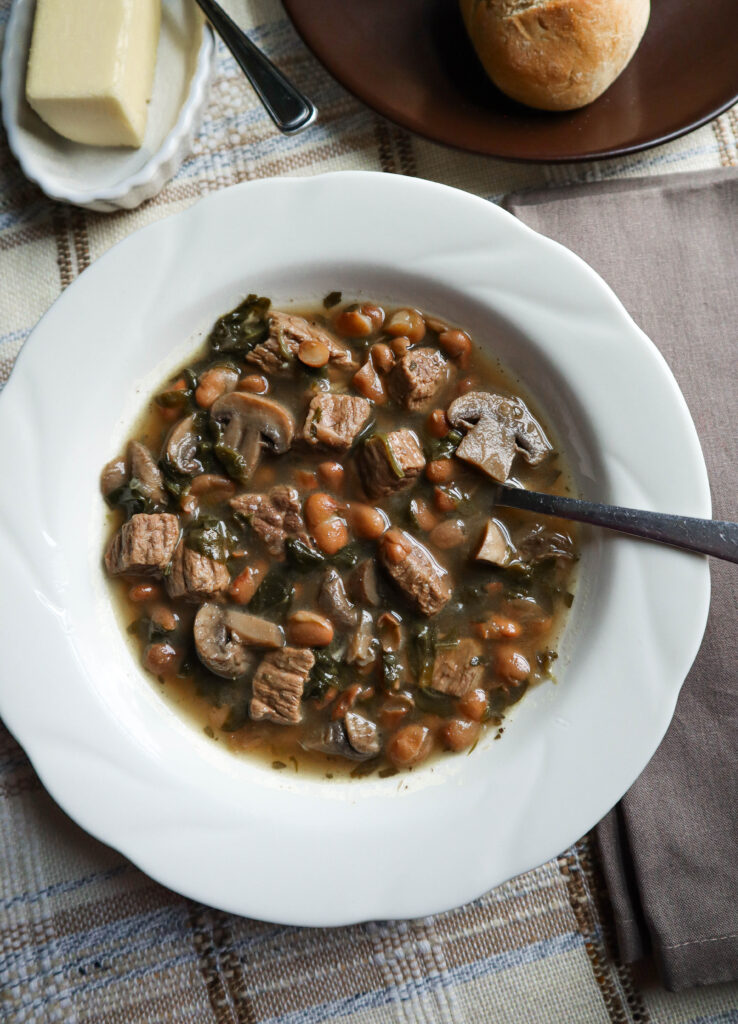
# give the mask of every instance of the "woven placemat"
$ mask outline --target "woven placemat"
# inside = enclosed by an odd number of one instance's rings
[[[0,1019],[9,1022],[76,1022],[87,1024],[166,1021],[229,1024],[347,1022],[354,1024],[494,1022],[712,1024],[738,1023],[738,985],[722,985],[678,995],[665,992],[648,973],[623,966],[615,958],[609,909],[592,842],[587,836],[560,857],[496,889],[460,910],[418,921],[382,922],[331,930],[295,929],[234,917],[187,901],[151,881],[122,857],[84,834],[47,796],[21,749],[0,725]],[[738,115],[735,108],[707,127],[671,145],[623,160],[567,167],[526,167],[460,154],[410,136],[369,112],[334,83],[306,51],[274,0],[235,0],[225,5],[261,46],[315,99],[321,111],[320,123],[296,138],[278,138],[231,58],[222,48],[208,112],[191,158],[157,199],[132,212],[100,216],[51,203],[26,180],[0,137],[0,388],[31,328],[64,288],[109,246],[144,224],[181,209],[207,193],[250,178],[367,169],[426,177],[496,200],[509,191],[530,187],[738,164]],[[9,1],[0,0],[0,33],[8,20]]]

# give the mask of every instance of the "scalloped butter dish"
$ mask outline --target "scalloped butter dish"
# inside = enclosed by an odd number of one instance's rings
[[[26,73],[36,0],[15,0],[7,26],[2,58],[2,80],[0,86],[3,121],[11,149],[26,176],[53,199],[104,212],[134,208],[159,193],[189,153],[206,106],[209,82],[215,66],[216,47],[213,32],[192,0],[163,0],[155,76],[144,140],[140,149],[89,146],[69,141],[49,128],[32,109],[25,98]]]

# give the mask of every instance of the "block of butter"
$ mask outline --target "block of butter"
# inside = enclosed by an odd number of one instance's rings
[[[118,146],[141,147],[145,135],[148,102],[152,92],[161,15],[161,0],[37,0],[26,83],[26,94],[29,104],[50,127],[67,139],[94,146]]]

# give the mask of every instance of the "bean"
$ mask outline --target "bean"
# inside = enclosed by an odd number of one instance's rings
[[[387,755],[394,764],[399,767],[409,767],[418,764],[427,758],[433,747],[433,737],[429,728],[418,723],[414,723],[403,726],[394,733],[387,744]]]
[[[500,644],[495,652],[495,660],[494,664],[496,672],[505,680],[519,682],[529,677],[531,669],[529,662],[520,651],[507,644]]]
[[[459,519],[442,521],[431,530],[429,539],[436,547],[442,550],[450,549],[458,546],[464,542],[466,538],[466,533],[463,521]]]
[[[302,490],[308,490],[316,488],[318,486],[318,482],[316,474],[312,472],[299,469],[295,471],[295,481],[298,487]]]
[[[394,564],[400,564],[405,560],[410,552],[411,548],[409,543],[399,530],[391,529],[384,534],[383,543],[383,549],[388,561]]]
[[[443,332],[439,335],[439,343],[442,349],[452,358],[462,360],[467,360],[471,352],[471,338],[465,331],[450,329]]]
[[[338,697],[332,710],[331,717],[334,721],[345,717],[346,714],[354,704],[362,691],[362,687],[360,683],[354,683]]]
[[[445,459],[439,459],[431,461],[426,465],[425,473],[427,478],[433,483],[439,484],[449,482],[453,476],[455,467],[452,460],[447,458]]]
[[[329,686],[322,697],[316,699],[315,706],[317,709],[321,710],[328,706],[337,696],[339,692],[336,686]]]
[[[393,314],[385,326],[385,331],[393,337],[404,336],[413,344],[422,340],[426,332],[426,325],[422,314],[416,309],[409,308],[399,310]]]
[[[480,726],[478,722],[464,718],[455,717],[447,721],[440,730],[441,740],[448,749],[457,752],[469,747],[479,738]]]
[[[410,710],[409,705],[390,702],[386,702],[380,708],[378,714],[378,719],[381,726],[388,731],[393,731],[400,725]]]
[[[167,632],[173,632],[176,628],[179,620],[175,612],[166,603],[157,603],[150,611],[150,618],[153,623]]]
[[[432,411],[429,415],[426,422],[426,428],[428,432],[432,437],[440,439],[446,435],[449,429],[449,423],[444,410],[439,408]]]
[[[324,647],[330,645],[334,636],[334,628],[330,620],[324,616],[314,612],[303,610],[291,614],[287,621],[287,638],[290,643],[302,647]]]
[[[182,414],[181,409],[175,406],[169,408],[162,406],[157,406],[159,414],[164,421],[169,422],[174,422],[180,418]],[[187,389],[187,385],[184,379],[180,378],[167,390],[174,391],[183,391]]]
[[[207,496],[210,502],[219,502],[233,496],[236,490],[236,486],[229,478],[219,474],[204,473],[194,478],[190,487],[190,494],[197,496]]]
[[[342,488],[345,472],[344,468],[340,463],[336,462],[327,461],[319,464],[317,468],[318,475],[323,483],[328,486],[337,491]]]
[[[334,322],[336,329],[342,334],[348,337],[355,338],[365,337],[371,334],[375,330],[372,318],[368,315],[358,310],[343,310],[336,318]]]
[[[482,639],[487,639],[516,638],[522,635],[523,629],[519,623],[495,612],[486,621],[474,624],[474,632]]]
[[[434,502],[438,511],[446,513],[454,511],[456,508],[456,500],[451,496],[445,493],[440,487],[436,486],[434,489]]]
[[[319,523],[312,531],[315,542],[322,551],[329,555],[335,554],[348,543],[349,537],[346,523],[340,518],[335,516]]]
[[[526,631],[529,636],[539,636],[548,632],[551,628],[553,620],[551,616],[530,620],[526,625]]]
[[[427,502],[421,498],[413,498],[410,504],[410,511],[413,518],[418,527],[426,532],[430,531],[438,524],[438,519],[431,509]]]
[[[489,705],[487,692],[481,688],[476,688],[459,700],[458,709],[464,716],[477,722],[484,721],[487,715]]]
[[[428,316],[426,314],[425,319],[428,329],[440,334],[448,329],[448,325],[444,321],[437,318]]]
[[[334,516],[338,510],[339,506],[335,498],[324,492],[318,492],[309,495],[305,502],[305,516],[308,526],[312,528]]]
[[[326,365],[330,358],[330,348],[323,342],[316,339],[310,339],[300,343],[297,355],[301,363],[313,368],[319,368]]]
[[[350,525],[357,536],[364,539],[376,539],[386,531],[389,525],[389,518],[380,510],[370,505],[358,502],[351,502],[348,511],[348,517]]]
[[[360,306],[360,311],[365,315],[369,317],[372,322],[375,331],[380,330],[384,323],[385,319],[385,314],[382,308],[373,304],[365,303]]]
[[[227,392],[234,390],[238,382],[238,372],[232,368],[216,366],[205,371],[200,377],[195,393],[196,402],[201,408],[209,409],[216,400]]]
[[[397,358],[400,358],[406,354],[412,346],[410,340],[404,336],[400,336],[394,338],[390,344],[391,350]]]
[[[271,486],[275,482],[276,476],[276,472],[274,467],[264,462],[262,462],[256,469],[251,479],[251,484],[259,488],[263,488]]]
[[[269,383],[266,377],[258,374],[250,374],[242,378],[238,386],[238,390],[259,394],[264,394],[268,392],[269,388]]]
[[[162,589],[158,584],[152,583],[139,583],[130,587],[128,591],[128,598],[135,603],[142,603],[151,600],[160,598],[162,595]]]
[[[244,605],[248,604],[256,591],[263,576],[266,572],[266,563],[255,563],[244,568],[232,581],[228,590],[229,595],[237,604]]]
[[[476,386],[475,381],[470,377],[466,377],[458,380],[456,387],[456,393],[460,396],[472,391]]]
[[[395,359],[391,348],[386,343],[379,343],[372,346],[370,353],[375,368],[382,373],[388,373],[393,367],[395,363]]]
[[[149,644],[146,649],[143,660],[144,667],[156,675],[164,675],[171,674],[175,669],[178,658],[178,653],[172,644],[165,642],[159,642],[157,643]]]
[[[384,383],[375,368],[370,357],[354,375],[352,379],[353,386],[361,395],[377,404],[384,404],[387,400],[387,396]]]

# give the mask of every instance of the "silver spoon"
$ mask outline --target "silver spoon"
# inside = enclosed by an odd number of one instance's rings
[[[278,129],[285,134],[295,134],[314,122],[317,115],[317,109],[256,46],[215,0],[196,0],[200,7],[236,60],[253,87]]]
[[[595,525],[645,539],[705,554],[738,564],[738,523],[694,518],[639,510],[569,498],[500,485],[496,499],[496,504]]]

